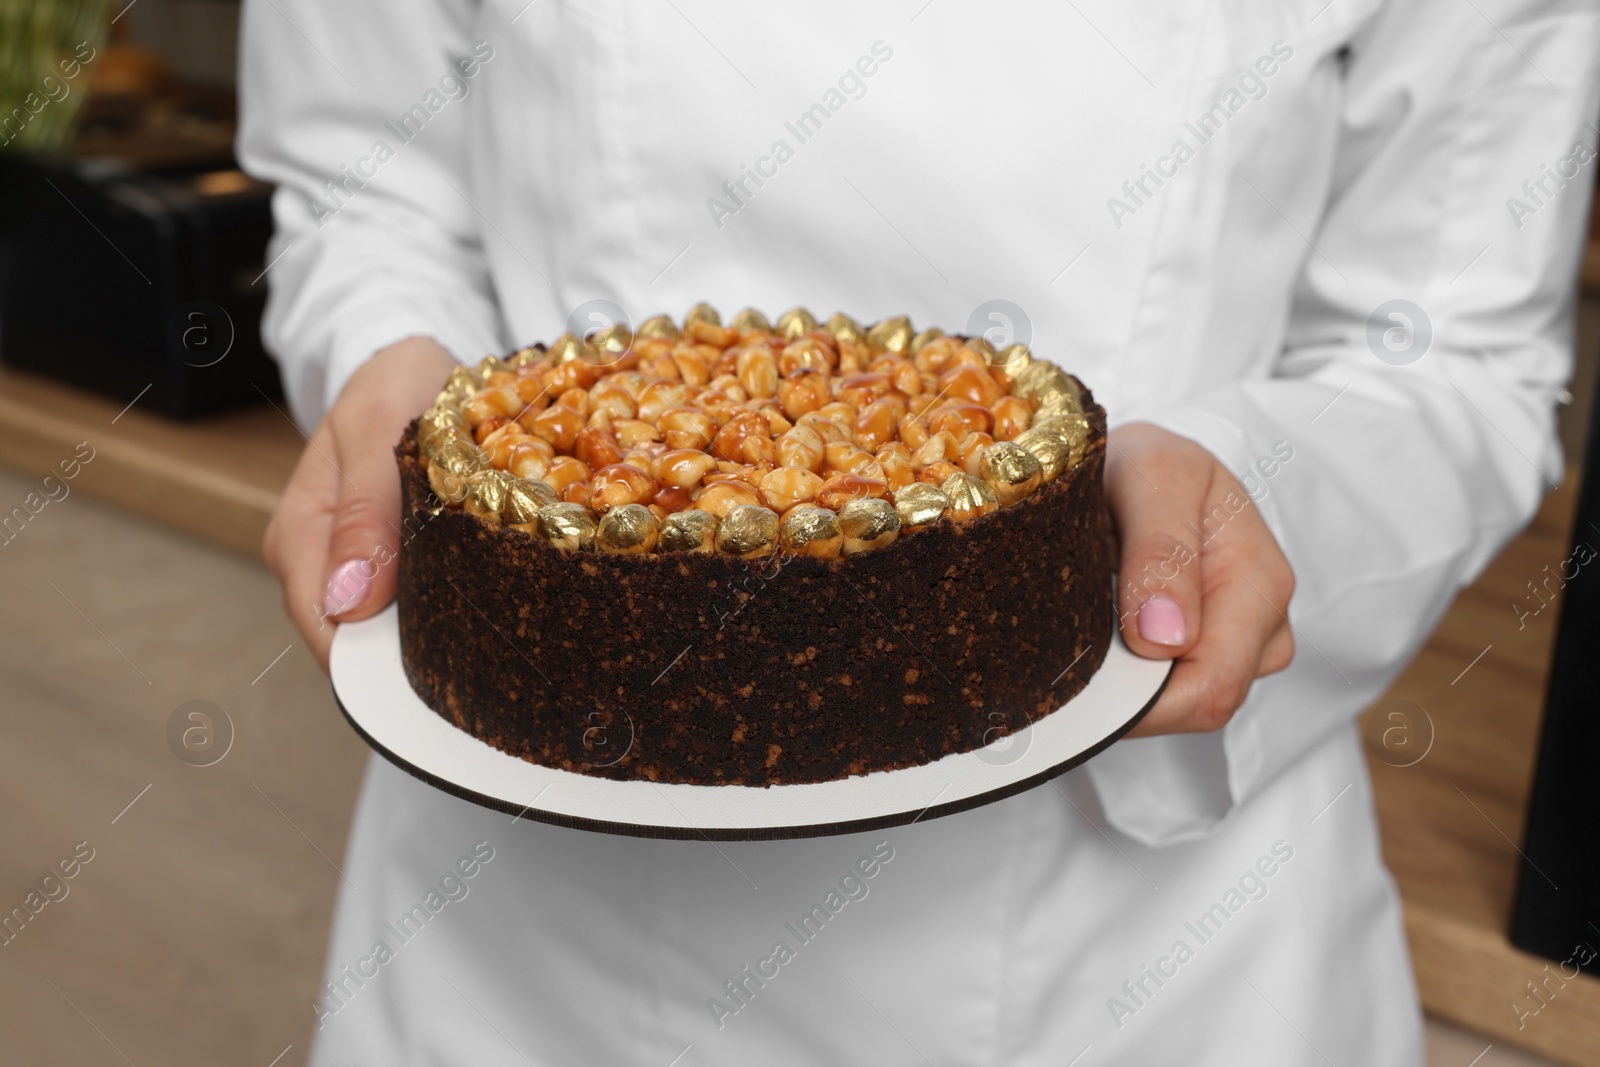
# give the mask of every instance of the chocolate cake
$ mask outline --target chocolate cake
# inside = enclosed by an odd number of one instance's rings
[[[402,661],[414,691],[446,720],[497,748],[539,764],[616,779],[743,785],[814,782],[915,765],[990,744],[1063,706],[1102,664],[1113,628],[1110,546],[1102,493],[1106,415],[1079,381],[1017,344],[997,352],[982,339],[915,333],[904,317],[864,329],[841,314],[822,326],[800,308],[772,323],[748,310],[727,324],[702,304],[680,326],[665,317],[531,348],[456,370],[435,404],[408,428],[397,450],[408,529],[397,572]]]

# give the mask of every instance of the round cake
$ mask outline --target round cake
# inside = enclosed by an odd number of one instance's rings
[[[417,695],[452,724],[503,751],[546,766],[617,779],[759,786],[820,781],[921,764],[991,744],[1063,706],[1102,664],[1113,632],[1112,550],[1102,491],[1106,416],[1080,381],[1018,344],[1003,348],[890,318],[867,329],[840,313],[823,325],[799,308],[773,322],[748,309],[724,325],[715,310],[700,304],[680,324],[665,316],[530,348],[454,371],[435,404],[409,426],[397,449],[405,519],[397,595],[403,667]]]

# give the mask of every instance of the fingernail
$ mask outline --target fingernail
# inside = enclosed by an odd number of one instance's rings
[[[1137,621],[1139,635],[1151,643],[1168,646],[1180,646],[1186,643],[1187,634],[1185,621],[1180,606],[1169,597],[1157,596],[1148,601],[1140,608]]]
[[[328,579],[325,590],[324,610],[327,614],[334,615],[353,610],[364,600],[370,588],[372,576],[366,560],[354,559],[339,566]]]

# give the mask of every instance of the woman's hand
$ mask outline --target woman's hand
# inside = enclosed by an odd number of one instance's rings
[[[400,489],[393,451],[406,425],[430,404],[457,363],[445,349],[429,338],[409,338],[377,353],[354,373],[305,449],[264,536],[263,555],[283,585],[287,612],[326,671],[334,623],[371,617],[392,599],[396,586],[395,568],[400,540]]]
[[[1106,472],[1107,501],[1120,539],[1118,608],[1124,640],[1139,656],[1177,660],[1165,692],[1129,736],[1212,731],[1224,726],[1243,702],[1254,679],[1286,668],[1293,656],[1295,642],[1285,613],[1294,587],[1293,570],[1240,482],[1199,444],[1147,423],[1130,423],[1110,432]]]

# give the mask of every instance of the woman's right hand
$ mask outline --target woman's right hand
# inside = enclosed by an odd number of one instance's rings
[[[399,479],[393,450],[407,424],[431,403],[458,362],[432,338],[413,337],[379,351],[353,374],[309,441],[267,529],[263,544],[264,559],[282,583],[287,612],[326,671],[334,624],[373,616],[393,598],[396,586],[395,565],[401,540]]]

